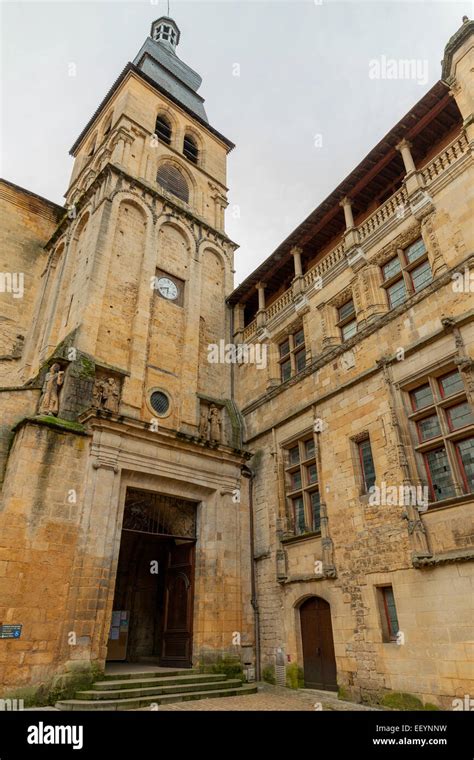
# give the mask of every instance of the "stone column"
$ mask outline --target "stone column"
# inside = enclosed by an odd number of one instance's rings
[[[258,294],[258,310],[256,315],[257,321],[257,328],[264,327],[266,323],[265,302],[265,292],[266,284],[262,282],[258,282],[255,287],[256,287]]]
[[[234,319],[233,332],[233,336],[236,343],[241,341],[244,329],[244,315],[245,305],[238,302],[233,308]]]
[[[406,173],[404,182],[406,187],[407,193],[409,197],[420,190],[423,186],[421,175],[417,171],[411,152],[411,143],[405,139],[402,139],[395,147],[401,154]]]
[[[351,230],[354,226],[354,222],[352,210],[352,201],[347,197],[345,197],[341,200],[339,205],[343,208],[346,226],[346,230]]]

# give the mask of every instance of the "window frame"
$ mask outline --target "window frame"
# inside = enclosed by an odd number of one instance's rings
[[[317,450],[317,443],[313,432],[311,431],[288,443],[283,446],[285,492],[288,508],[292,521],[294,536],[302,536],[311,534],[317,536],[321,535],[321,514],[319,509],[318,520],[319,528],[315,528],[315,523],[311,498],[314,493],[319,493],[319,508],[321,500],[319,472]],[[295,503],[298,498],[302,498],[304,521],[304,531],[299,531]],[[302,483],[299,488],[292,489],[292,478],[298,471]],[[311,483],[308,473],[309,468],[314,465],[316,472],[316,481]],[[306,448],[309,441],[313,442],[313,451],[312,456],[306,456]],[[297,448],[299,457],[298,462],[292,462],[291,452]]]
[[[380,267],[382,282],[382,286],[386,293],[386,297],[389,310],[396,308],[404,303],[413,295],[420,292],[429,285],[433,278],[433,274],[426,246],[421,236],[403,249],[397,249],[396,253],[384,262]],[[424,263],[428,263],[431,273],[431,279],[422,288],[416,289],[413,280],[412,272]],[[390,298],[389,289],[401,280],[404,282],[406,296],[404,300],[394,306],[391,302]],[[409,249],[421,241],[425,249],[417,258],[410,262],[407,253]],[[397,257],[400,265],[399,270],[390,277],[385,278],[384,273],[384,268]]]
[[[278,354],[279,374],[280,382],[283,383],[303,372],[306,367],[308,356],[306,347],[306,343],[303,324],[283,338],[278,343]],[[298,370],[296,356],[304,352],[305,359],[303,368]],[[284,379],[282,367],[287,364],[290,360],[290,375]],[[303,341],[296,344],[295,336],[299,335],[301,332],[303,336]],[[288,342],[288,350],[285,354],[281,355],[281,348]]]
[[[397,643],[398,639],[398,635],[400,628],[397,605],[394,592],[393,585],[389,583],[376,586],[376,590],[379,612],[381,620],[382,636],[383,643]],[[392,596],[396,620],[398,628],[396,632],[393,629],[391,617],[389,613],[386,592],[390,589]]]
[[[344,302],[344,303],[337,307],[337,325],[340,331],[341,338],[344,343],[357,334],[358,330],[357,314],[353,297],[353,295]],[[351,313],[344,317],[341,317],[341,310],[350,303],[351,302],[353,307]],[[345,328],[355,323],[355,330],[353,334],[346,337],[344,333]]]
[[[428,508],[435,508],[447,500],[460,496],[467,496],[474,492],[469,490],[469,485],[462,461],[457,448],[457,444],[474,436],[474,421],[462,427],[453,428],[449,416],[449,410],[463,403],[467,403],[473,414],[462,375],[453,363],[440,368],[433,369],[401,389],[406,398],[405,406],[412,437],[413,447],[418,465],[418,470],[429,491],[430,501]],[[453,492],[453,496],[437,497],[427,456],[430,452],[441,448],[445,450]],[[439,433],[425,440],[420,440],[419,424],[424,419],[436,415],[438,419]],[[412,393],[425,386],[429,386],[431,393],[431,403],[417,410]],[[457,372],[462,386],[447,396],[442,385],[442,379]]]
[[[374,483],[371,485],[375,485],[376,481],[376,474],[375,461],[373,455],[371,442],[369,434],[366,434],[356,440],[355,442],[357,449],[357,454],[360,478],[361,486],[361,495],[369,495],[372,486],[368,487],[362,455],[362,448],[363,444],[369,443],[370,451],[374,473]]]
[[[158,142],[160,142],[171,147],[173,138],[173,125],[171,121],[165,114],[159,113],[156,118],[155,123],[155,130],[154,135],[158,138]],[[169,131],[169,135],[164,135],[159,133],[158,126],[158,122],[166,126]]]

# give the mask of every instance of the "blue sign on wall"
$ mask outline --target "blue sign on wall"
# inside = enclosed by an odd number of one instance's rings
[[[10,638],[18,639],[21,635],[22,625],[4,624],[0,626],[0,639]]]

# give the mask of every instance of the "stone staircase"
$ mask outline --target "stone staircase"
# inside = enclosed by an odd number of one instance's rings
[[[257,685],[242,684],[241,680],[229,678],[224,674],[204,674],[194,670],[160,670],[155,671],[116,673],[105,675],[103,679],[92,684],[92,689],[84,691],[76,691],[74,699],[66,699],[56,703],[56,708],[66,711],[103,710],[131,710],[148,707],[156,709],[160,705],[189,700],[245,695],[257,693]]]

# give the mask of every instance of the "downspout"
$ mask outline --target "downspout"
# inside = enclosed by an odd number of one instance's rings
[[[261,676],[260,637],[260,625],[255,566],[256,564],[254,548],[254,527],[253,504],[253,486],[254,474],[250,468],[245,465],[242,468],[242,475],[248,479],[249,487],[249,521],[251,569],[251,604],[254,611],[255,650],[256,670],[256,680],[259,681]]]

